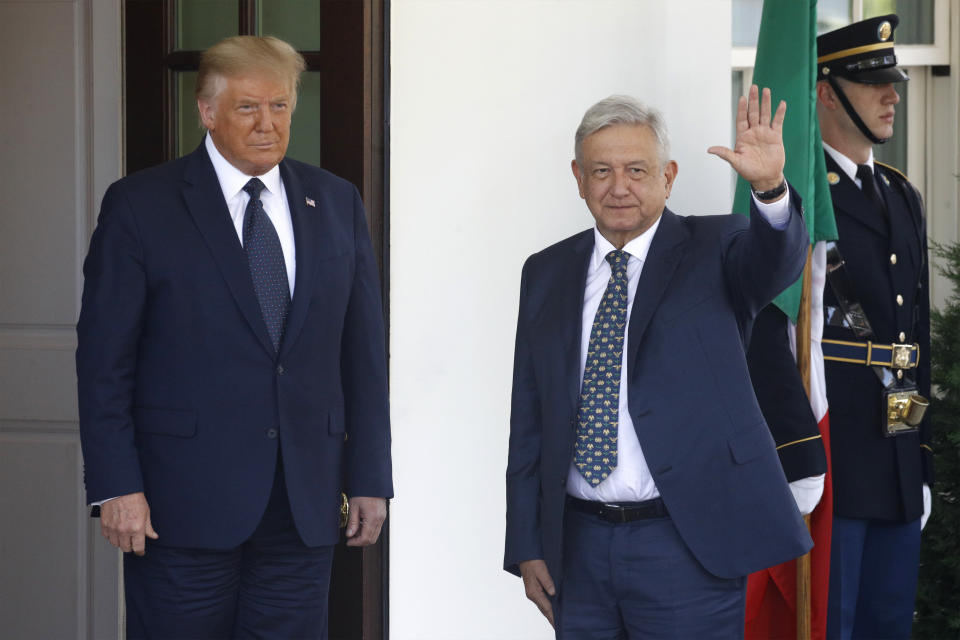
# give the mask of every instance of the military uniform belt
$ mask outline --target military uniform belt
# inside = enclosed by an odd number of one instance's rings
[[[874,366],[890,367],[900,369],[916,368],[919,357],[919,344],[882,344],[869,341],[862,342],[827,339],[822,339],[822,348],[825,360]]]

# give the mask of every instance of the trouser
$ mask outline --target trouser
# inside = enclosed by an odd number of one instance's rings
[[[306,547],[296,531],[283,476],[282,463],[279,457],[271,495],[262,519],[252,536],[236,549],[218,550],[166,547],[148,540],[145,556],[124,554],[124,575],[127,613],[127,638],[178,639],[274,638],[285,639],[327,639],[327,610],[333,546]]]
[[[831,544],[831,564],[828,603],[827,638],[840,640],[863,639],[906,639],[910,637],[918,578],[920,543],[920,519],[905,523],[891,523],[883,521],[834,517]]]
[[[670,516],[620,523],[605,522],[596,516],[567,509],[564,528],[563,580],[553,604],[557,638],[563,640],[663,639],[684,640],[743,638],[746,578],[723,579],[708,573],[695,558],[681,538]]]

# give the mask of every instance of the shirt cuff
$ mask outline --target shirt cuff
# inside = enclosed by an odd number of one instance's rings
[[[772,203],[764,203],[757,199],[751,189],[751,196],[758,211],[774,229],[781,230],[785,229],[788,224],[790,216],[790,210],[789,203],[790,199],[789,188],[786,196]]]
[[[121,496],[116,496],[109,498],[99,501],[92,502],[87,506],[94,507],[98,507],[111,500],[115,499]]]

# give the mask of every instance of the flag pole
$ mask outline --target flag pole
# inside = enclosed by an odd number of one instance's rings
[[[811,317],[812,247],[808,246],[807,256],[802,278],[802,289],[796,329],[797,364],[807,396],[810,397],[811,345]],[[811,558],[809,552],[796,559],[796,640],[811,640]],[[809,514],[803,517],[809,532],[811,518]]]

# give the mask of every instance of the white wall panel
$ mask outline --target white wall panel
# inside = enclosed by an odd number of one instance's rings
[[[0,116],[0,173],[4,179],[0,208],[0,515],[0,634],[4,639],[65,638],[115,638],[118,634],[117,552],[99,537],[98,523],[91,523],[83,498],[74,370],[75,325],[79,304],[80,267],[92,226],[92,209],[108,183],[119,176],[120,36],[120,0],[0,0]]]

